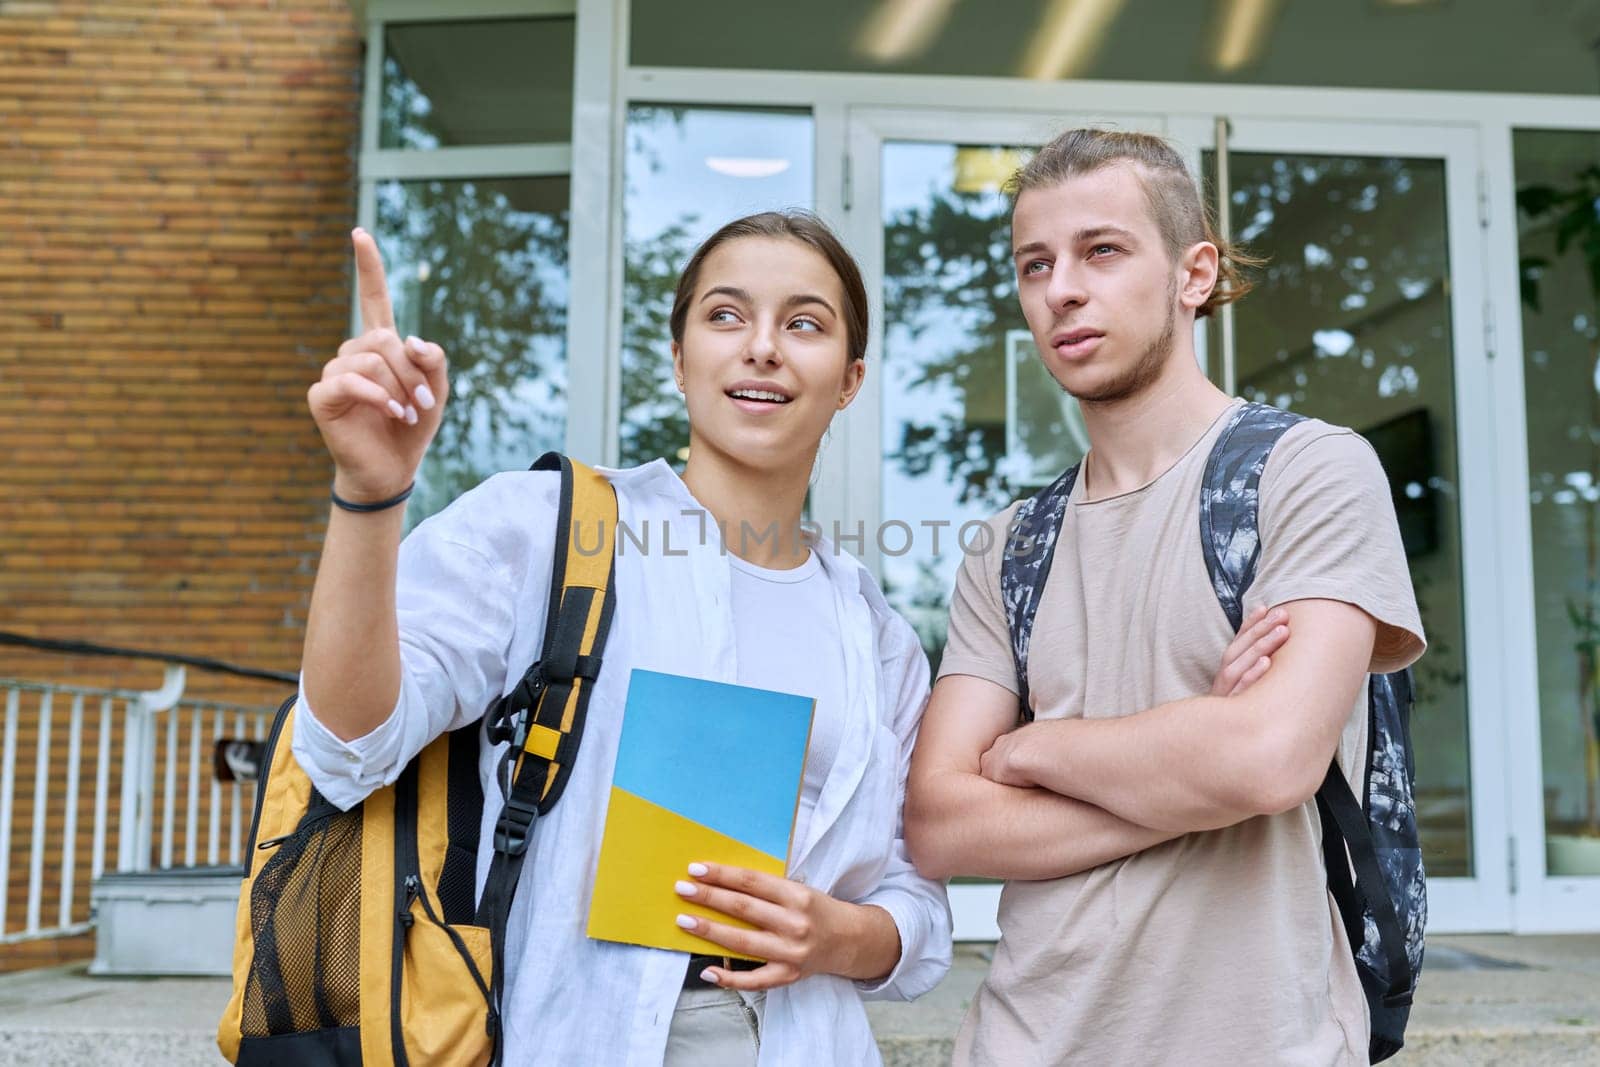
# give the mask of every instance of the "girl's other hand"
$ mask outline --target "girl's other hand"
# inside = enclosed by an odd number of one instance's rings
[[[680,914],[678,926],[734,953],[766,960],[764,965],[748,972],[707,967],[707,979],[722,987],[754,991],[785,986],[811,974],[826,973],[861,980],[879,979],[892,972],[900,956],[899,933],[890,914],[879,907],[844,902],[790,879],[749,869],[713,864],[690,864],[691,879],[675,883],[680,897],[751,925],[750,929]]]

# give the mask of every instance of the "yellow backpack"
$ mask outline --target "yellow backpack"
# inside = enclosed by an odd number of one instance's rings
[[[263,759],[237,912],[232,994],[217,1032],[222,1055],[239,1066],[481,1065],[503,1059],[499,1010],[506,920],[534,822],[558,801],[581,740],[585,713],[614,610],[613,567],[617,506],[613,489],[603,476],[554,452],[534,463],[533,470],[559,470],[562,488],[543,652],[514,689],[485,712],[490,742],[511,741],[496,774],[507,801],[495,829],[495,851],[480,904],[473,899],[483,795],[478,768],[479,722],[435,738],[395,781],[344,813],[320,795],[292,755],[293,697],[279,709]],[[601,532],[596,551],[583,550],[573,532],[587,528]]]

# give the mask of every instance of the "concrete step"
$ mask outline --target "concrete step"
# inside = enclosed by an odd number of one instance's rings
[[[1563,937],[1459,937],[1430,939],[1428,960],[1405,1051],[1390,1062],[1399,1067],[1493,1067],[1600,1065],[1600,935]],[[85,1063],[213,1067],[222,1062],[214,1043],[214,1028],[230,992],[227,980],[212,978],[94,978],[81,964],[0,976],[0,1067],[80,1067]],[[868,1007],[888,1067],[948,1065],[954,1033],[987,968],[987,946],[961,946],[950,976],[931,994],[912,1004],[873,1004]]]
[[[1600,1065],[1600,935],[1561,937],[1430,937],[1423,979],[1408,1030],[1407,1047],[1389,1062],[1399,1067],[1517,1067],[1521,1065]],[[868,1007],[887,1067],[929,1067],[949,1064],[956,1029],[987,969],[989,946],[960,945],[950,975],[933,992],[911,1004],[872,1004]]]

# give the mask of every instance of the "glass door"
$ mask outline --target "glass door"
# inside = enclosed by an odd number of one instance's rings
[[[1519,886],[1518,930],[1544,932],[1592,930],[1600,920],[1600,544],[1600,229],[1600,131],[1579,129],[1515,129],[1497,165],[1515,191],[1515,214],[1507,213],[1517,252],[1501,262],[1510,303],[1498,318],[1507,334],[1520,336],[1521,359],[1497,360],[1504,387],[1496,392],[1508,431],[1501,440],[1527,443],[1526,454],[1505,447],[1502,468],[1507,520],[1525,529],[1532,569],[1522,580],[1531,619],[1507,625],[1507,641],[1520,647],[1527,682],[1514,688],[1525,711],[1511,737],[1521,770],[1516,791]]]
[[[1495,581],[1465,582],[1463,575],[1495,575],[1489,450],[1482,235],[1478,223],[1476,142],[1472,131],[1438,127],[1239,121],[1225,143],[1233,232],[1271,261],[1235,314],[1231,363],[1239,394],[1355,428],[1371,440],[1388,469],[1431,649],[1420,667],[1416,731],[1420,817],[1433,896],[1432,927],[1439,930],[1510,929],[1505,782],[1497,701],[1469,705],[1469,692],[1495,693],[1500,667],[1493,625]],[[851,115],[847,202],[851,238],[875,292],[875,366],[818,488],[829,487],[832,513],[866,518],[865,555],[877,569],[890,601],[913,622],[935,664],[943,648],[946,603],[960,557],[961,529],[1043,484],[1081,457],[1087,444],[1074,405],[1041,368],[1018,306],[1009,253],[1009,205],[999,186],[1030,150],[1058,130],[1087,121],[1168,134],[1189,153],[1192,168],[1216,177],[1215,120],[1182,116],[1007,116],[874,110]],[[994,886],[953,886],[959,938],[993,937]],[[1221,331],[1202,331],[1198,346],[1212,372],[1221,374]]]
[[[1386,469],[1430,649],[1415,669],[1418,700],[1413,719],[1419,819],[1435,930],[1510,929],[1508,782],[1500,701],[1471,697],[1498,691],[1502,652],[1495,641],[1498,562],[1494,542],[1490,390],[1485,334],[1484,240],[1478,209],[1479,170],[1476,133],[1467,129],[1363,124],[1239,120],[1229,123],[1224,146],[1194,127],[1208,188],[1217,196],[1222,174],[1233,236],[1269,258],[1258,291],[1235,307],[1231,360],[1218,323],[1208,328],[1214,378],[1231,365],[1237,394],[1354,428],[1369,439]]]
[[[818,506],[866,522],[859,548],[878,573],[890,602],[913,623],[936,669],[945,641],[947,600],[960,562],[963,539],[975,536],[976,524],[1079,459],[1085,446],[1071,399],[1063,396],[1040,364],[1019,306],[1010,254],[1009,204],[1001,185],[1036,147],[1062,128],[1090,122],[1161,132],[1160,118],[1110,115],[1005,115],[876,109],[851,113],[847,200],[849,243],[860,257],[873,299],[872,365],[862,394],[834,431],[847,437],[828,450],[838,466],[824,471],[813,497]],[[998,884],[958,878],[950,890],[959,940],[995,939]]]

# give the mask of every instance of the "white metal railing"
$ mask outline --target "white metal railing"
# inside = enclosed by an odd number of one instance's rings
[[[114,846],[118,872],[240,862],[254,799],[254,783],[221,783],[212,770],[211,751],[222,737],[263,739],[270,727],[275,708],[183,699],[185,667],[168,663],[162,688],[152,691],[101,689],[46,682],[0,679],[5,719],[0,751],[0,944],[86,932],[91,926],[83,865],[90,883],[104,872],[108,849]],[[13,839],[26,833],[26,863],[13,866]],[[92,800],[83,765],[92,750]],[[32,764],[32,781],[19,783],[19,769]],[[31,735],[32,753],[22,754],[27,734]]]

